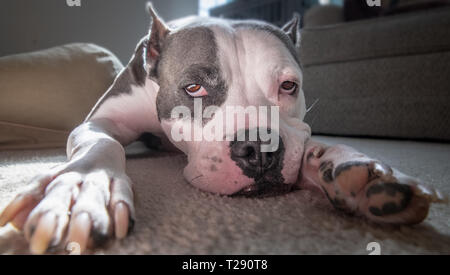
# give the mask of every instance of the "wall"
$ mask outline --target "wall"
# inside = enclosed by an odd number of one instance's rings
[[[128,62],[138,40],[148,31],[149,17],[145,10],[145,4],[148,0],[81,0],[81,7],[69,7],[65,0],[0,0],[0,56],[46,48],[72,42],[90,42],[98,44],[107,48],[116,54],[123,63]],[[198,13],[198,0],[152,0],[153,4],[162,17],[167,20]]]

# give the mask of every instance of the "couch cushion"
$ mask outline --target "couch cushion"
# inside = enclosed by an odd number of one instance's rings
[[[307,106],[311,106],[317,99],[317,102],[306,115],[305,120],[311,126],[313,133],[322,134],[425,139],[450,140],[450,81],[448,77],[450,70],[450,52],[389,58],[372,59],[347,63],[335,63],[307,68],[304,72],[304,89]]]
[[[306,28],[328,25],[344,22],[344,16],[343,12],[342,7],[335,5],[315,5],[308,9],[303,16],[303,27]]]
[[[318,99],[317,103],[306,116],[305,121],[311,125],[313,133],[320,134],[369,136],[417,139],[450,140],[450,77],[450,9],[432,10],[422,12],[348,23],[328,27],[303,29],[301,54],[304,67],[304,89],[307,106],[311,106]]]
[[[93,44],[77,43],[52,48],[36,52],[13,55],[0,58],[0,117],[0,149],[52,147],[57,146],[64,146],[68,133],[83,120],[98,99],[106,90],[122,67],[120,61],[108,50]]]
[[[304,66],[323,64],[337,62],[344,62],[364,59],[413,54],[436,52],[450,50],[450,8],[443,8],[398,15],[325,26],[302,29],[302,40],[301,59]]]

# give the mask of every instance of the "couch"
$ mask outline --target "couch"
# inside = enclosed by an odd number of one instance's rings
[[[312,127],[313,133],[331,135],[363,136],[444,141],[450,141],[450,7],[439,8],[348,22],[344,22],[341,8],[333,6],[313,8],[305,17],[302,33],[302,46],[300,54],[304,69],[304,89],[307,106],[312,106],[305,119]]]

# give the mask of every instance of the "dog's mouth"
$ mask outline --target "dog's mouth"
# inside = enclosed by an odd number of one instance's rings
[[[258,182],[246,187],[235,193],[230,196],[235,197],[241,197],[256,198],[271,197],[285,194],[293,191],[298,189],[295,184],[286,184],[280,183],[274,184],[273,182],[265,181],[263,182]]]

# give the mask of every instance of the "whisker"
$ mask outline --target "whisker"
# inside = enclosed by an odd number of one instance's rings
[[[188,181],[191,183],[195,180],[201,177],[203,177],[203,174],[202,174],[198,176],[197,176],[190,180]]]
[[[306,112],[308,113],[316,104],[319,100],[321,98],[317,98],[309,108],[307,108]]]

